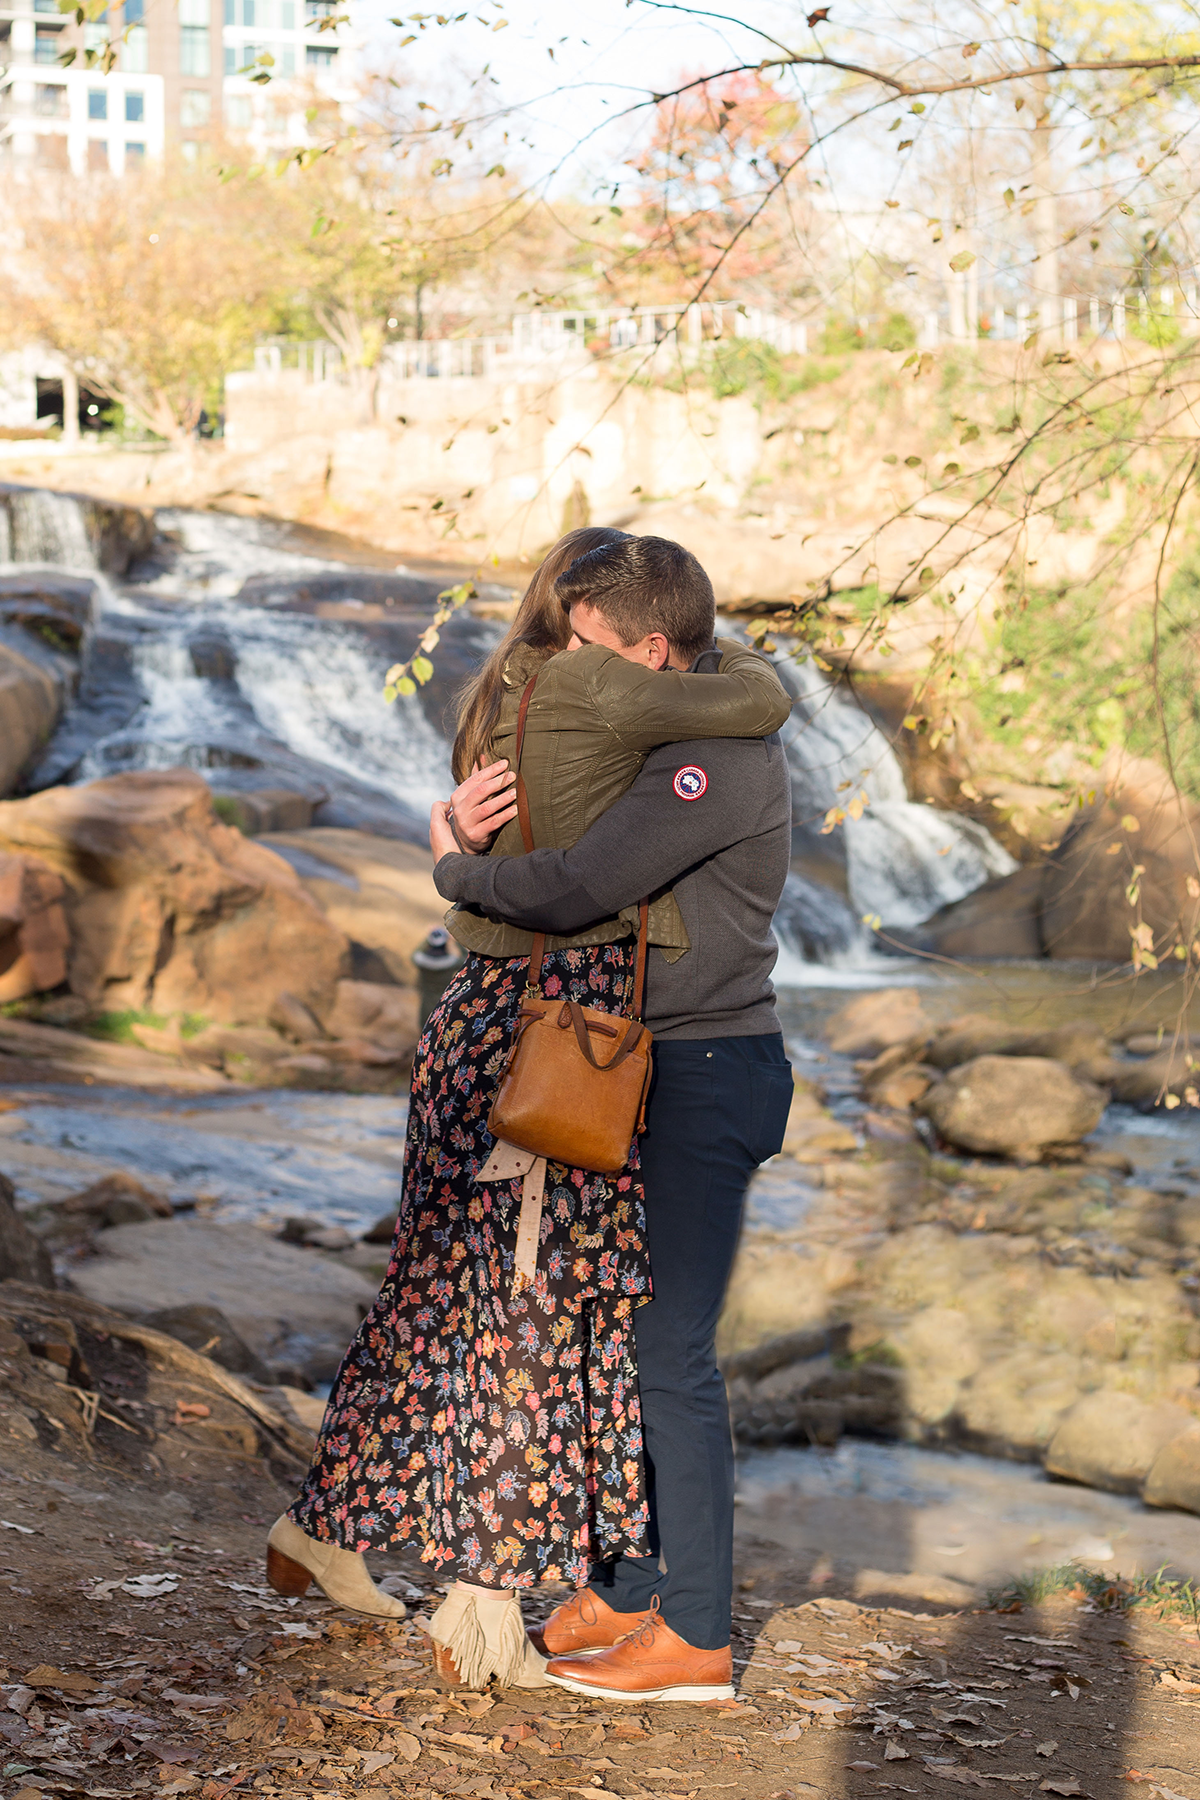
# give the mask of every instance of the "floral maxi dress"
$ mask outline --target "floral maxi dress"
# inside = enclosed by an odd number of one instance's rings
[[[486,1119],[515,1030],[528,960],[472,956],[451,983],[426,1028],[415,1053],[402,1197],[390,1262],[377,1301],[352,1341],[334,1383],[310,1470],[289,1516],[307,1535],[355,1551],[420,1544],[421,1560],[482,1585],[528,1586],[539,1580],[586,1582],[591,1561],[646,1553],[647,1515],[633,1329],[633,1309],[651,1297],[642,1195],[636,1160],[617,1178],[548,1164],[536,1279],[517,1297],[511,1289],[522,1182],[477,1183],[494,1144]],[[635,946],[626,941],[552,953],[543,964],[542,992],[612,1011],[628,1009]]]

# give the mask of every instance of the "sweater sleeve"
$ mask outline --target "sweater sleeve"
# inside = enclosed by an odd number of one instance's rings
[[[590,661],[595,652],[577,651],[569,654],[589,658],[590,666],[585,665],[589,694],[598,714],[627,746],[641,750],[697,738],[762,738],[780,729],[789,716],[792,702],[775,671],[760,653],[734,640],[719,639],[720,662],[714,674],[642,668],[613,652]]]
[[[434,883],[445,899],[476,905],[490,915],[524,928],[568,936],[677,880],[684,872],[754,832],[755,794],[761,787],[766,751],[758,741],[702,741],[657,749],[647,760],[631,788],[568,850],[539,849],[520,857],[446,855],[434,868]]]

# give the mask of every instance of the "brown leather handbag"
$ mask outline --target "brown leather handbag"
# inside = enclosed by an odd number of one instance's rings
[[[642,1127],[651,1074],[652,1035],[641,1021],[647,947],[648,901],[640,903],[632,1014],[608,1013],[571,1001],[546,998],[539,992],[546,934],[533,935],[526,991],[518,1014],[518,1031],[489,1116],[488,1128],[494,1137],[556,1162],[603,1174],[617,1174],[627,1165],[633,1140]],[[525,687],[520,707],[515,745],[518,817],[526,853],[534,849],[527,792],[520,769],[528,708],[537,677]]]

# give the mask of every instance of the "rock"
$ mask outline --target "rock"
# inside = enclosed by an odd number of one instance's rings
[[[130,1222],[109,1215],[122,1206],[138,1206],[141,1218],[174,1218],[174,1211],[168,1197],[148,1187],[126,1172],[116,1171],[59,1203],[60,1210],[65,1213],[91,1216],[112,1224]]]
[[[933,1024],[923,1010],[918,992],[912,988],[891,988],[858,996],[835,1013],[826,1024],[825,1035],[832,1050],[861,1057],[875,1057],[889,1047],[911,1039],[920,1039],[932,1032]]]
[[[803,1163],[820,1163],[833,1154],[855,1149],[857,1141],[853,1132],[831,1117],[812,1085],[793,1073],[794,1088],[781,1153]]]
[[[212,1025],[187,1040],[181,1040],[179,1049],[186,1062],[220,1070],[235,1079],[252,1076],[261,1070],[279,1067],[288,1057],[291,1046],[269,1027]]]
[[[1136,1493],[1165,1446],[1195,1425],[1195,1415],[1168,1403],[1149,1405],[1129,1393],[1103,1390],[1085,1395],[1064,1415],[1047,1447],[1043,1463],[1048,1473],[1118,1493]]]
[[[1081,1359],[1073,1354],[1023,1346],[990,1360],[961,1392],[956,1406],[961,1429],[967,1440],[992,1453],[1035,1459],[1050,1441],[1063,1414],[1078,1400],[1084,1375]]]
[[[1200,1248],[1200,1197],[1190,1197],[1179,1201],[1174,1209],[1171,1224],[1171,1240],[1182,1247]]]
[[[362,1237],[361,1242],[374,1245],[390,1245],[394,1237],[398,1214],[394,1212],[390,1212],[376,1221]]]
[[[350,1232],[343,1227],[336,1226],[321,1228],[309,1234],[305,1240],[308,1246],[330,1252],[338,1252],[352,1248],[356,1241]]]
[[[890,1342],[897,1351],[905,1373],[907,1412],[924,1427],[941,1424],[955,1409],[962,1385],[978,1373],[984,1361],[984,1351],[976,1331],[967,1314],[955,1308],[935,1305],[921,1309],[905,1326],[891,1334]]]
[[[0,1005],[58,987],[66,980],[69,933],[63,903],[65,889],[61,877],[45,863],[33,857],[17,856],[0,850]]]
[[[165,1080],[162,1058],[129,1045],[107,1041],[16,1018],[6,1018],[0,1012],[0,1055],[47,1068],[61,1069],[76,1077],[116,1080],[135,1086],[161,1086]],[[210,1088],[224,1086],[224,1077],[203,1068],[175,1067],[169,1076],[172,1088]]]
[[[315,804],[307,795],[284,789],[272,788],[219,794],[214,795],[214,810],[223,821],[235,827],[248,837],[256,837],[266,833],[302,831],[310,827]]]
[[[18,778],[53,731],[60,713],[63,695],[61,683],[38,661],[6,643],[0,642],[0,794],[10,793]]]
[[[1099,1028],[1085,1021],[1030,1033],[982,1015],[964,1015],[948,1022],[927,1047],[924,1060],[937,1069],[948,1070],[984,1054],[1049,1058],[1086,1073],[1108,1071],[1111,1064],[1108,1042]]]
[[[228,1023],[264,1021],[283,986],[319,1016],[330,1004],[348,952],[345,939],[307,895],[289,865],[213,817],[207,785],[189,770],[126,773],[77,787],[50,789],[25,800],[0,803],[0,850],[37,858],[56,869],[66,886],[65,911],[70,935],[68,978],[72,991],[98,1007],[198,1014]]]
[[[1154,1457],[1142,1489],[1142,1499],[1148,1505],[1160,1507],[1174,1507],[1200,1514],[1200,1423],[1193,1423],[1185,1430],[1167,1441]]]
[[[0,1174],[0,1282],[17,1281],[53,1290],[56,1285],[50,1252],[16,1211],[15,1191],[6,1177]]]
[[[298,1043],[309,1043],[323,1040],[326,1036],[325,1030],[312,1012],[289,991],[283,990],[276,997],[270,1016],[269,1023]]]
[[[154,542],[157,527],[154,512],[92,496],[0,482],[0,510],[7,514],[8,555],[16,562],[80,564],[123,576],[136,558],[146,553]]]
[[[1165,1029],[1152,1032],[1137,1032],[1124,1039],[1125,1050],[1137,1057],[1150,1057],[1160,1052],[1169,1053],[1173,1050],[1183,1052],[1200,1050],[1200,1035]]]
[[[394,1048],[411,1054],[419,1038],[418,1015],[418,995],[414,989],[363,981],[343,980],[337,983],[334,1004],[325,1021],[325,1029],[330,1037],[354,1042],[363,1040],[380,1048]]]
[[[416,846],[354,830],[320,826],[309,830],[266,833],[258,842],[295,861],[301,881],[329,919],[354,945],[354,973],[413,987],[417,978],[411,957],[432,928],[443,926],[447,906],[433,886],[431,852]]]
[[[1111,1090],[1114,1099],[1129,1105],[1145,1106],[1152,1105],[1168,1094],[1183,1095],[1186,1089],[1200,1087],[1200,1067],[1189,1067],[1189,1060],[1200,1063],[1190,1050],[1181,1048],[1173,1050],[1169,1047],[1156,1054],[1134,1063],[1109,1062],[1104,1077]]]
[[[1023,866],[1009,874],[989,881],[963,898],[944,907],[913,928],[888,927],[886,948],[898,947],[951,958],[1024,959],[1039,958],[1043,954],[1040,924],[1040,910],[1043,874],[1042,866]]]
[[[210,1305],[194,1304],[186,1306],[163,1308],[145,1315],[144,1323],[177,1339],[230,1371],[258,1382],[270,1383],[270,1372],[263,1361],[237,1333],[222,1311]]]
[[[1078,1142],[1098,1125],[1107,1100],[1102,1089],[1049,1058],[983,1055],[955,1068],[918,1103],[917,1110],[930,1119],[942,1137],[960,1148],[986,1154],[1033,1154],[1048,1145]]]
[[[1133,865],[1139,865],[1139,918],[1151,927],[1155,949],[1161,955],[1177,941],[1187,944],[1196,936],[1200,901],[1188,893],[1187,882],[1195,877],[1195,843],[1200,814],[1182,798],[1165,772],[1154,763],[1120,755],[1105,762],[1103,797],[1079,816],[1047,860],[1042,893],[1042,936],[1047,956],[1127,963],[1131,955],[1131,928],[1139,922],[1125,895]]]
[[[880,1106],[904,1110],[913,1105],[927,1093],[936,1076],[922,1064],[905,1063],[886,1074],[868,1089],[869,1097]]]
[[[315,1382],[331,1379],[347,1345],[376,1296],[376,1286],[335,1260],[280,1243],[254,1227],[193,1218],[118,1227],[97,1239],[101,1254],[72,1268],[72,1280],[83,1293],[104,1305],[142,1318],[146,1312],[197,1304],[216,1307],[256,1355],[269,1365],[293,1364]]]
[[[310,1431],[314,1436],[319,1432],[324,1417],[326,1402],[315,1395],[294,1387],[286,1385],[279,1390],[291,1412],[303,1427]]]

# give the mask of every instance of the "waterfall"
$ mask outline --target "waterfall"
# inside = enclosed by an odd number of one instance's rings
[[[830,835],[843,841],[848,901],[794,890],[780,910],[781,939],[808,961],[830,961],[819,949],[824,941],[843,957],[861,956],[867,943],[859,921],[876,914],[884,925],[900,928],[916,924],[994,877],[1008,874],[1018,865],[981,825],[962,816],[909,801],[902,770],[889,741],[844,686],[829,681],[808,657],[782,656],[775,666],[798,701],[782,734],[792,774],[794,821],[808,835],[816,831],[828,810],[865,791],[868,803],[860,818],[848,818]],[[798,922],[806,906],[813,910],[815,925]]]
[[[89,523],[87,504],[75,496],[43,489],[0,488],[0,562],[50,564],[77,570],[96,570],[100,564]]]

